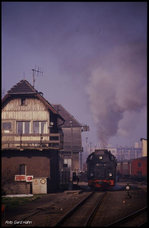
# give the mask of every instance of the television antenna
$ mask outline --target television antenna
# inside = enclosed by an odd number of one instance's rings
[[[39,68],[39,66],[37,70],[35,66],[35,69],[32,69],[33,75],[32,73],[33,79],[33,87],[35,87],[35,75],[39,76],[37,75],[41,74],[43,77],[43,73]]]
[[[5,87],[2,91],[2,98],[3,98],[6,92]]]

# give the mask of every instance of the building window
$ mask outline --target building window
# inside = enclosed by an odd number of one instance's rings
[[[67,163],[67,167],[69,167],[70,169],[72,162],[72,160],[70,159],[66,159],[65,157],[64,162],[65,166]]]
[[[17,134],[21,135],[22,134],[29,134],[30,132],[30,122],[28,121],[18,121],[17,124]]]
[[[139,167],[141,167],[141,163],[139,161],[138,166]]]
[[[20,164],[19,167],[19,175],[26,175],[26,165],[24,164]]]
[[[46,133],[46,121],[34,121],[33,124],[33,133],[41,134]]]
[[[38,121],[34,121],[33,124],[33,133],[39,133],[39,122]]]
[[[25,105],[25,98],[21,98],[21,106]]]
[[[11,122],[3,122],[2,124],[2,128],[4,132],[5,133],[9,133],[11,130]]]
[[[45,128],[46,126],[46,122],[44,121],[42,122],[41,123],[41,133],[45,133],[46,132]]]

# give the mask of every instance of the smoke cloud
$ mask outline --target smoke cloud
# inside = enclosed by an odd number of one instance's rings
[[[90,106],[94,121],[97,127],[97,132],[99,140],[101,147],[107,146],[109,139],[113,136],[122,132],[126,131],[126,129],[121,129],[124,127],[122,123],[125,119],[125,123],[129,124],[129,117],[127,120],[128,113],[134,113],[140,112],[146,105],[147,92],[146,83],[146,46],[141,42],[135,42],[129,44],[114,48],[111,55],[104,58],[102,62],[100,62],[98,67],[92,71],[89,79],[86,91],[89,97]]]

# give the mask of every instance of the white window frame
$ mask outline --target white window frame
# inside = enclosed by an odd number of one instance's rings
[[[5,133],[10,133],[12,130],[12,122],[10,121],[3,121],[2,124],[2,131]],[[10,123],[11,125],[10,129],[5,129],[3,128],[3,124],[5,124],[6,123]]]
[[[36,134],[46,134],[47,132],[47,121],[33,121],[33,133]],[[39,131],[38,132],[34,132],[34,123],[37,122],[39,123]],[[43,132],[41,132],[41,124],[44,123],[45,123],[44,127],[45,126],[43,129]]]
[[[18,129],[18,123],[22,123],[23,127],[22,125],[22,134],[27,134],[27,135],[30,134],[30,121],[17,121],[16,124],[16,128],[17,134],[19,134]],[[29,132],[27,133],[25,131],[25,123],[28,122],[29,124]]]

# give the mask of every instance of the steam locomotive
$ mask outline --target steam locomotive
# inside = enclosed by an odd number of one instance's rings
[[[115,185],[116,181],[116,168],[117,164],[116,159],[111,153],[111,152],[105,149],[96,149],[94,152],[89,155],[86,162],[87,164],[87,172],[88,186],[95,189],[105,189]]]

